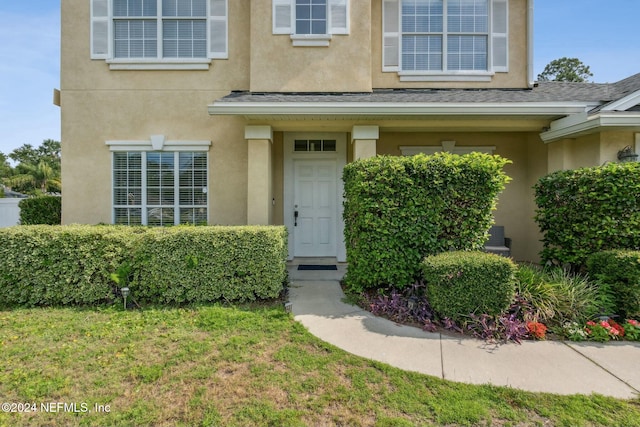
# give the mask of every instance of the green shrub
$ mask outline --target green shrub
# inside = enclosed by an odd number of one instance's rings
[[[432,156],[393,157],[383,156],[356,161],[346,166],[343,173],[345,198],[344,206],[345,238],[349,268],[344,282],[354,291],[380,286],[393,285],[400,288],[413,283],[420,277],[420,263],[425,256],[453,249],[468,250],[481,248],[487,237],[487,232],[492,222],[492,211],[495,207],[497,196],[509,179],[501,169],[510,161],[499,157],[476,153],[463,156],[442,153]]]
[[[442,253],[438,255],[426,257],[422,264],[423,277],[426,285],[426,292],[428,300],[434,311],[441,317],[447,317],[457,321],[464,321],[471,314],[499,315],[508,309],[515,296],[514,275],[517,267],[510,259],[493,254],[481,252],[471,252],[457,251]]]
[[[130,257],[136,244],[132,231],[124,228],[81,226],[66,227],[56,226],[36,225],[0,229],[0,256],[3,260],[3,267],[0,276],[0,303],[8,305],[42,306],[47,305],[84,305],[104,303],[113,299],[112,283],[110,275],[122,262]]]
[[[61,225],[61,197],[57,196],[38,196],[40,197],[35,197],[24,199],[19,202],[20,212],[20,223],[23,225],[37,225],[41,224],[48,225]]]
[[[543,242],[542,261],[559,265],[570,264],[576,270],[583,266],[588,256],[599,251],[611,249],[640,249],[640,163],[630,163],[613,163],[600,167],[555,172],[540,179],[535,187],[537,210],[535,219],[544,235]]]
[[[597,285],[587,279],[585,275],[573,274],[561,268],[542,269],[533,266],[521,265],[516,272],[516,293],[531,305],[533,320],[541,322],[550,327],[558,327],[571,322],[583,323],[606,309],[608,295],[601,293]]]
[[[138,266],[141,270],[139,283],[132,286],[132,295],[144,302],[176,303],[226,301],[243,301],[275,298],[281,293],[286,276],[287,239],[284,227],[247,227],[179,227],[150,229],[144,238],[145,242],[138,253]]]
[[[278,297],[286,277],[286,230],[282,227],[187,227],[153,228],[117,226],[23,226],[0,229],[0,256],[3,261],[3,267],[0,277],[0,304],[9,306],[90,305],[109,303],[116,297],[117,289],[128,282],[133,300],[148,303],[185,303],[219,301],[242,301]],[[112,278],[113,273],[119,277],[119,285]]]
[[[601,287],[609,288],[614,300],[616,313],[623,319],[635,317],[640,317],[640,251],[612,250],[596,253],[590,256],[587,261],[587,270],[592,278],[597,281]]]

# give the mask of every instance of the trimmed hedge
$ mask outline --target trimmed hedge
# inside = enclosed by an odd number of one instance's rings
[[[535,218],[544,235],[543,240],[544,247],[541,255],[543,262],[550,262],[557,265],[571,264],[576,270],[583,266],[588,256],[597,252],[612,249],[640,249],[640,163],[613,163],[600,167],[555,172],[540,179],[535,186],[537,209]]]
[[[476,153],[462,156],[445,153],[439,153],[433,156],[418,155],[410,157],[384,156],[356,161],[346,166],[343,173],[345,198],[344,205],[345,237],[349,268],[344,282],[355,292],[368,288],[391,285],[401,288],[415,282],[420,277],[420,264],[424,257],[452,249],[463,250],[480,249],[486,240],[497,198],[509,179],[502,170],[509,161],[498,156]]]
[[[38,196],[40,197],[35,197],[24,199],[19,202],[20,212],[20,223],[23,225],[37,225],[41,224],[50,225],[61,225],[61,197],[57,196]]]
[[[516,266],[510,259],[493,254],[476,251],[469,252],[459,251],[454,251],[426,257],[422,264],[423,279],[426,285],[426,293],[428,301],[436,314],[443,318],[450,318],[456,321],[468,320],[469,314],[478,314],[499,315],[508,309],[515,296],[515,278]]]
[[[275,298],[279,296],[286,278],[287,237],[285,227],[247,227],[179,227],[150,229],[144,236],[144,242],[137,254],[137,262],[141,275],[138,287],[132,287],[133,296],[145,302],[176,303],[227,301],[243,301]]]
[[[126,280],[134,300],[146,303],[194,303],[220,301],[246,301],[279,296],[286,278],[286,230],[282,227],[187,227],[155,228],[116,226],[25,226],[0,229],[0,256],[4,261],[0,279],[0,304],[10,306],[94,305],[113,302],[122,283],[116,285],[111,276],[124,266],[130,266]]]
[[[590,256],[587,261],[587,267],[589,275],[596,280],[599,285],[607,287],[614,299],[616,307],[616,312],[620,317],[620,319],[637,318],[640,316],[640,251],[613,250],[596,253]]]

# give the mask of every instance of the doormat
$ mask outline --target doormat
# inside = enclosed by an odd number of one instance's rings
[[[312,265],[300,264],[302,265],[298,265],[298,270],[315,271],[337,270],[337,266],[335,265]]]

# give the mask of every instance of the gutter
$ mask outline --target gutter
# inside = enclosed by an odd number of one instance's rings
[[[534,0],[528,0],[528,21],[527,28],[528,70],[528,83],[530,89],[534,87],[535,80],[534,79]]]

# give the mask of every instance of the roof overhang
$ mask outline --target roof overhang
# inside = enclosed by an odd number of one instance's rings
[[[640,112],[619,112],[601,111],[596,114],[590,115],[583,113],[572,115],[552,122],[550,129],[540,135],[542,140],[546,143],[568,138],[573,138],[598,132],[605,130],[633,130],[640,131]]]
[[[363,117],[397,118],[402,117],[417,118],[421,116],[486,116],[503,117],[526,116],[539,116],[557,118],[584,112],[586,107],[584,102],[541,103],[535,102],[487,103],[396,103],[386,102],[382,103],[370,102],[226,102],[222,99],[214,102],[208,106],[209,115],[228,115],[243,116],[249,119],[256,117],[264,118],[268,117],[274,120],[295,117],[303,119],[312,119],[316,117],[340,119]]]

